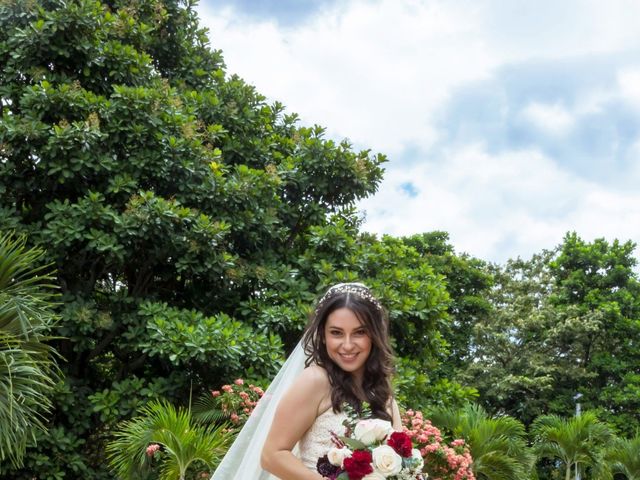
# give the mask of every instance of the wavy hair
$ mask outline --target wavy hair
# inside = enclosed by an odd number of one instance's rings
[[[357,412],[362,413],[362,402],[366,401],[370,406],[374,417],[392,421],[387,409],[388,403],[392,396],[391,378],[394,372],[394,358],[389,336],[389,325],[388,318],[383,308],[367,287],[358,283],[334,285],[320,300],[303,337],[303,345],[307,355],[306,366],[314,363],[322,367],[327,371],[331,387],[331,399],[334,412],[341,411],[343,403],[347,401]],[[364,399],[358,397],[352,375],[344,371],[329,357],[325,343],[325,325],[330,314],[341,308],[349,308],[366,328],[372,344],[371,351],[365,363],[362,388]]]

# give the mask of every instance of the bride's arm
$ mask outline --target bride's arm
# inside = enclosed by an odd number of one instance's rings
[[[392,425],[395,431],[402,431],[402,422],[400,413],[398,405],[394,397],[391,400],[391,407]]]
[[[276,410],[272,425],[264,445],[261,455],[261,467],[282,480],[322,480],[322,476],[318,473],[310,470],[292,453],[292,449],[314,422],[317,416],[320,403],[329,390],[328,380],[317,367],[311,367],[304,370],[290,389],[282,398]]]

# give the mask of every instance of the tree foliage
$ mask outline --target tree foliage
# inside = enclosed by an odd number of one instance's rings
[[[640,349],[634,339],[640,334],[639,310],[640,306],[639,283],[634,269],[633,243],[609,243],[601,239],[588,244],[575,234],[568,234],[557,249],[536,255],[530,261],[512,260],[502,267],[495,267],[496,286],[490,297],[495,307],[495,314],[474,329],[476,358],[466,368],[463,378],[478,388],[482,401],[489,410],[506,412],[529,423],[540,414],[572,415],[578,398],[584,408],[597,410],[602,419],[616,426],[624,433],[630,434],[640,425],[637,366],[640,362]]]
[[[597,408],[602,419],[616,426],[622,431],[631,434],[640,427],[640,346],[636,340],[640,335],[640,283],[634,270],[637,262],[633,256],[635,244],[631,242],[620,243],[617,239],[611,243],[599,238],[589,244],[573,233],[566,236],[558,256],[550,265],[554,278],[554,286],[550,300],[551,305],[564,317],[581,326],[579,334],[575,334],[570,330],[564,333],[562,340],[575,366],[587,372],[583,381],[579,378],[565,385],[567,389],[573,388],[582,394],[581,403],[588,408]]]

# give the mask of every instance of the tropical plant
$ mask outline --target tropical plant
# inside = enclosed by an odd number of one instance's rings
[[[26,238],[5,234],[0,237],[0,461],[8,459],[15,465],[21,465],[27,442],[35,440],[35,431],[46,431],[47,415],[52,408],[51,396],[58,374],[55,351],[45,342],[50,339],[49,333],[57,318],[54,309],[57,299],[52,285],[53,277],[50,266],[42,264],[44,253],[40,248],[26,248]]]
[[[107,453],[111,466],[122,479],[138,479],[151,470],[157,471],[160,480],[185,480],[188,470],[199,468],[210,474],[219,462],[234,437],[227,434],[225,424],[205,426],[194,423],[189,409],[177,408],[166,401],[153,401],[141,409],[141,415],[120,424],[114,435],[114,440],[107,444]]]
[[[526,431],[522,423],[516,419],[508,416],[489,416],[481,406],[474,404],[470,404],[458,410],[443,408],[430,412],[429,417],[434,425],[451,433],[455,437],[463,438],[468,446],[473,460],[472,469],[476,478],[484,480],[518,480],[531,477],[535,459],[533,453],[527,446]]]
[[[619,438],[614,439],[606,449],[604,457],[609,474],[614,475],[618,474],[624,476],[625,480],[640,480],[640,433],[631,439]]]
[[[533,438],[535,452],[539,458],[548,458],[558,460],[564,471],[564,480],[570,480],[573,471],[578,471],[583,478],[589,469],[595,472],[601,472],[603,468],[603,451],[612,437],[611,429],[605,424],[599,421],[594,412],[587,411],[579,416],[565,418],[555,415],[546,415],[539,417],[532,423],[530,431]]]

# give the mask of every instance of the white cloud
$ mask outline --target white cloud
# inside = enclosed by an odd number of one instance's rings
[[[278,28],[273,22],[244,18],[238,21],[238,13],[231,9],[226,9],[204,17],[216,47],[222,48],[230,71],[238,73],[270,98],[284,100],[288,108],[301,114],[304,123],[317,123],[327,126],[330,134],[338,138],[347,136],[356,144],[391,154],[399,152],[405,144],[431,145],[438,135],[432,125],[432,113],[445,101],[456,86],[488,76],[496,62],[486,50],[474,16],[474,9],[449,6],[434,2],[401,2],[386,0],[378,2],[355,1],[319,14],[308,22],[294,28]]]
[[[365,201],[360,205],[366,212],[365,230],[396,235],[406,235],[434,230],[446,230],[457,249],[488,260],[501,261],[518,256],[527,257],[546,248],[551,248],[560,243],[565,233],[574,230],[587,240],[600,237],[625,239],[640,238],[640,193],[616,193],[591,182],[580,179],[560,167],[551,159],[534,150],[511,152],[495,155],[488,154],[483,146],[478,144],[456,148],[437,160],[406,168],[400,166],[391,170],[382,189],[374,198]],[[420,186],[420,192],[413,198],[398,194],[399,186],[408,181]]]
[[[609,107],[617,101],[640,105],[640,66],[623,61],[640,48],[636,22],[640,15],[640,3],[636,0],[580,0],[523,2],[448,0],[351,0],[334,4],[297,25],[282,27],[273,21],[248,17],[232,7],[208,13],[203,2],[199,10],[211,32],[212,45],[223,50],[229,72],[238,74],[271,99],[281,100],[289,110],[301,114],[303,124],[325,125],[331,138],[347,137],[359,148],[368,148],[388,154],[387,173],[378,195],[362,203],[367,212],[367,230],[400,235],[436,230],[448,231],[457,250],[495,261],[533,253],[557,245],[568,230],[575,230],[586,239],[600,237],[640,240],[640,194],[616,192],[615,188],[579,177],[576,158],[551,158],[542,154],[543,145],[514,152],[507,136],[520,134],[516,129],[488,124],[487,133],[501,138],[484,138],[488,144],[501,146],[492,150],[482,144],[470,144],[463,125],[440,125],[436,117],[462,87],[515,71],[521,65],[566,61],[567,77],[577,88],[566,87],[562,92],[544,91],[545,77],[538,70],[535,77],[516,76],[494,82],[498,99],[503,82],[539,79],[535,90],[546,92],[541,97],[529,96],[527,84],[500,106],[513,119],[525,121],[557,142],[586,142],[566,152],[585,151],[591,144],[605,151],[597,141],[617,135],[599,137],[597,129],[579,129],[592,113],[606,119]],[[583,67],[593,53],[611,60],[611,72],[598,72],[596,87]],[[626,159],[611,166],[630,165],[631,171],[619,171],[619,177],[640,175],[640,163]],[[416,156],[407,163],[400,162],[401,154],[414,150],[423,153],[426,160]],[[407,182],[415,186],[418,195],[411,197],[401,187]],[[450,119],[451,123],[467,114],[462,103],[460,112]],[[632,158],[640,150],[628,145],[625,153]],[[444,144],[447,138],[455,138],[459,144]],[[568,135],[593,130],[593,135]],[[610,68],[601,60],[599,68]],[[578,63],[583,70],[572,70]]]
[[[640,3],[636,0],[564,0],[560,2],[553,0],[522,1],[481,0],[473,4],[482,6],[485,33],[492,50],[499,53],[505,61],[520,61],[530,58],[560,59],[597,54],[605,54],[640,48],[640,37],[637,33],[637,19],[640,15]]]
[[[621,95],[623,99],[639,108],[640,108],[640,67],[636,67],[634,68],[626,68],[619,72],[617,76],[618,86],[619,86]]]
[[[523,116],[539,130],[551,135],[564,135],[572,128],[575,122],[572,114],[563,106],[557,103],[553,104],[545,104],[534,102],[528,105],[522,112]]]

